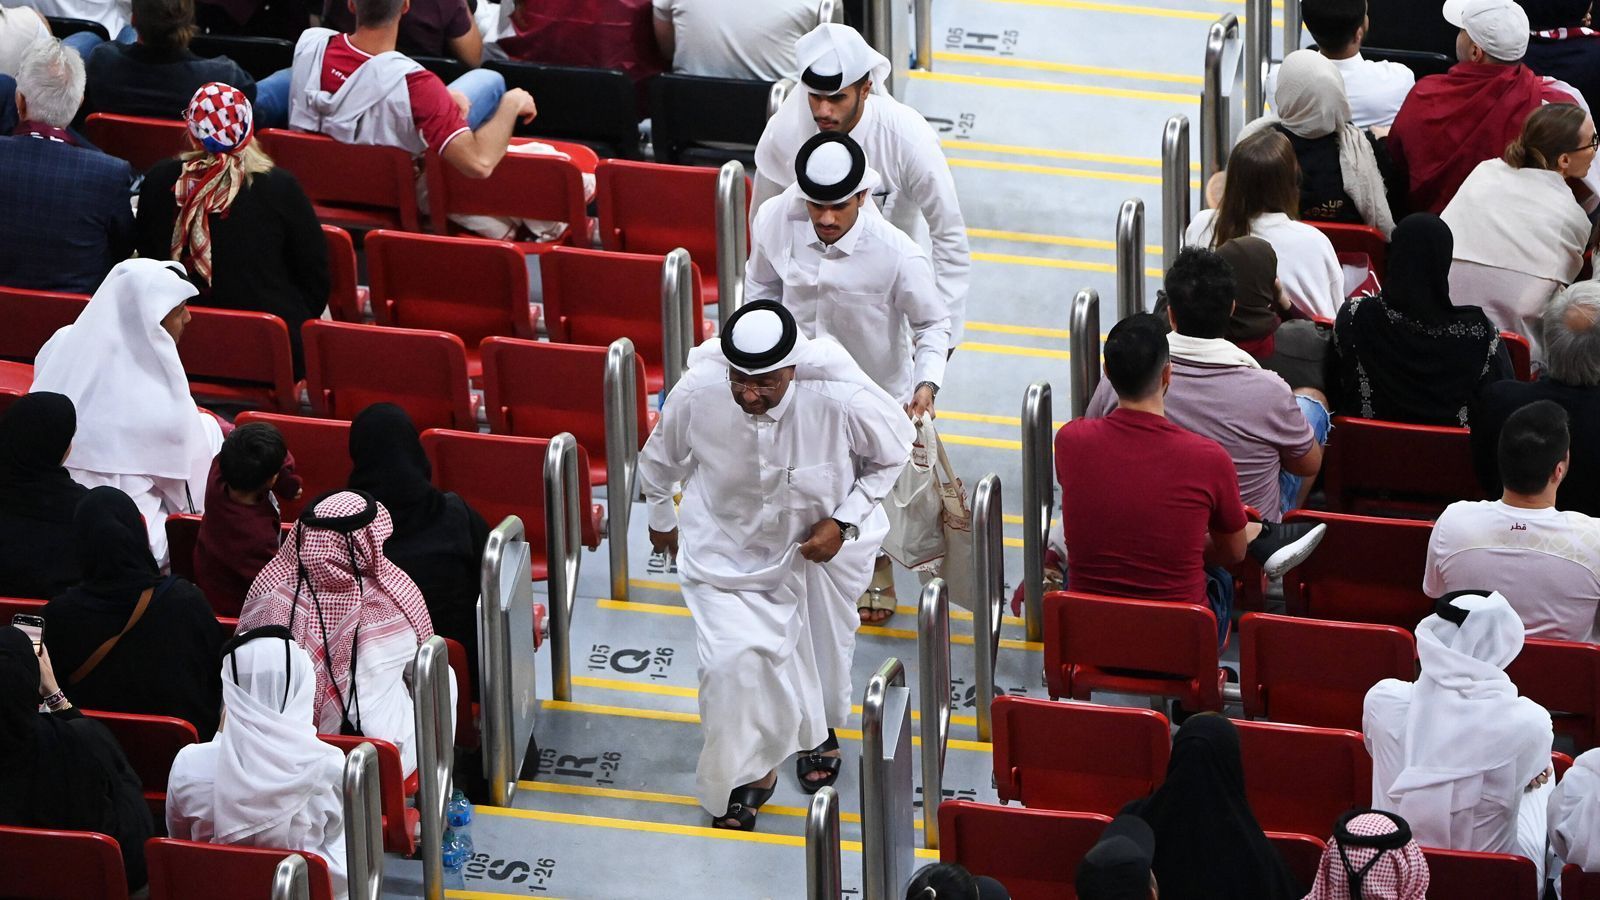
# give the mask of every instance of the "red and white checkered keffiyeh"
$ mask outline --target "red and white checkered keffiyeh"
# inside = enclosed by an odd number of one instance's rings
[[[1324,852],[1313,887],[1303,900],[1424,900],[1430,880],[1427,862],[1420,848],[1414,840],[1397,849],[1381,850],[1371,847],[1345,847],[1344,856],[1352,870],[1358,872],[1377,854],[1383,854],[1362,877],[1362,895],[1358,897],[1350,892],[1345,865],[1337,840],[1331,840]],[[1395,823],[1385,816],[1370,813],[1352,818],[1346,826],[1351,834],[1362,836],[1386,835],[1397,831]]]
[[[196,90],[184,115],[191,135],[206,154],[185,162],[175,189],[175,198],[179,208],[171,244],[172,258],[186,263],[208,283],[212,281],[210,215],[214,213],[225,215],[246,179],[239,153],[253,139],[253,107],[241,91],[220,82],[211,82]]]
[[[265,566],[248,590],[239,625],[240,630],[275,624],[288,626],[299,645],[311,655],[317,674],[316,719],[319,723],[338,719],[336,710],[324,717],[326,705],[348,702],[353,671],[352,647],[359,624],[361,645],[413,631],[418,644],[435,634],[423,595],[411,578],[383,555],[382,548],[394,529],[389,513],[379,503],[375,520],[350,535],[297,523],[274,559]],[[366,508],[366,500],[355,492],[342,491],[325,498],[313,508],[317,517],[334,518],[355,515]],[[324,621],[327,629],[326,648],[331,654],[332,680],[325,662]],[[306,578],[297,577],[302,566]]]

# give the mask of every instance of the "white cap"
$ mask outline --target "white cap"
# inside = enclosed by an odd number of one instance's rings
[[[1444,18],[1451,24],[1466,31],[1470,39],[1487,53],[1491,58],[1505,62],[1515,62],[1522,59],[1529,43],[1530,26],[1527,14],[1514,0],[1446,0],[1442,10]]]

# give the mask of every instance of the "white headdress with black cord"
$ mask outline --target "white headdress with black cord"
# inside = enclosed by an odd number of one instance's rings
[[[801,82],[810,93],[825,96],[836,94],[868,75],[872,75],[873,91],[881,93],[891,68],[889,60],[871,48],[861,34],[852,27],[836,23],[825,23],[798,39],[795,46]]]
[[[859,143],[846,134],[835,132],[820,132],[805,142],[796,156],[795,167],[796,183],[802,199],[822,205],[832,205],[861,192],[875,189],[880,182],[878,174],[867,165],[865,154]]]
[[[745,304],[730,317],[720,336],[720,348],[729,365],[746,374],[757,375],[796,365],[808,343],[807,339],[800,334],[792,314],[777,301],[761,300]]]

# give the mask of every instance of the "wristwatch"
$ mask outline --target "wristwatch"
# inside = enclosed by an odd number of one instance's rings
[[[859,530],[857,526],[853,524],[847,523],[835,518],[833,520],[839,528],[843,540],[856,540],[859,536]]]
[[[931,389],[932,394],[936,397],[939,391],[940,386],[930,381],[922,381],[917,384],[914,390],[920,390],[924,385]]]

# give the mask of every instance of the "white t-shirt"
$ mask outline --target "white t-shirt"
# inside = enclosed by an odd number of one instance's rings
[[[16,77],[23,53],[38,39],[50,36],[50,32],[44,21],[32,9],[25,7],[0,7],[0,74]]]
[[[29,6],[48,16],[82,19],[97,22],[105,28],[111,39],[115,39],[124,28],[131,24],[131,0],[24,0],[23,5]]]
[[[1251,234],[1272,244],[1278,260],[1277,274],[1289,299],[1306,314],[1332,320],[1345,300],[1345,276],[1329,238],[1312,226],[1292,219],[1282,213],[1264,213],[1251,222]],[[1210,248],[1216,211],[1208,208],[1197,214],[1185,234],[1185,244]]]
[[[1600,521],[1572,510],[1514,508],[1498,500],[1451,503],[1436,522],[1430,540],[1422,590],[1433,598],[1458,590],[1500,591],[1520,616],[1530,638],[1585,642],[1600,642],[1597,614],[1600,610]]]
[[[652,0],[656,18],[672,21],[675,41],[672,71],[686,75],[774,81],[798,77],[794,43],[818,24],[816,0]]]
[[[1391,125],[1401,105],[1415,83],[1415,75],[1410,69],[1400,63],[1365,60],[1359,52],[1350,58],[1332,61],[1343,77],[1353,124],[1362,128]],[[1266,99],[1271,103],[1275,94],[1279,66],[1275,65],[1269,71],[1264,89]]]

